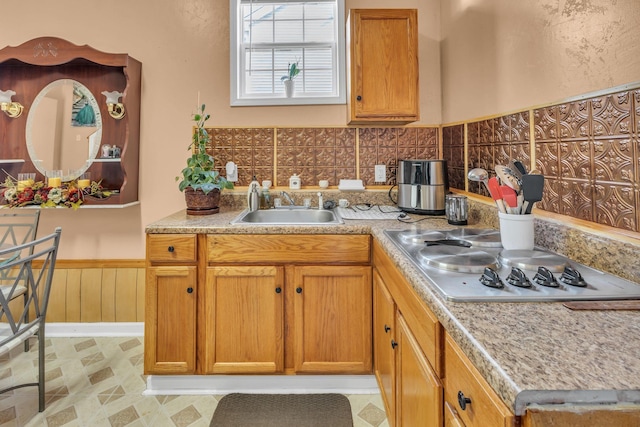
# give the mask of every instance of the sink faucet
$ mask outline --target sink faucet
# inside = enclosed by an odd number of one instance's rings
[[[295,203],[291,197],[286,191],[282,191],[281,193],[282,197],[286,199],[290,206],[295,206]]]

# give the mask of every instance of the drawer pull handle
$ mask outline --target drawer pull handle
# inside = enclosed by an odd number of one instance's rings
[[[193,294],[193,289],[192,287],[188,287],[187,289],[187,293],[191,294],[192,292]]]
[[[175,250],[174,246],[168,246],[168,252],[173,253]]]
[[[465,410],[467,405],[472,403],[471,399],[467,397],[465,397],[462,391],[458,391],[458,402],[460,407],[463,411]]]
[[[302,289],[301,287],[297,287],[296,290],[296,291],[298,294],[302,293]]]
[[[362,96],[358,95],[356,98],[357,101],[361,101],[362,100]]]
[[[398,344],[395,340],[391,340],[391,345],[392,349],[395,349],[398,345]]]
[[[386,333],[387,333],[391,330],[391,326],[390,328],[389,326],[385,324],[384,327],[385,334]]]
[[[280,294],[282,290],[281,287],[276,287],[275,290],[275,292],[279,294],[279,292]]]

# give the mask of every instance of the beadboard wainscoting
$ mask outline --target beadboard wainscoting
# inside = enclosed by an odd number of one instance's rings
[[[68,322],[75,323],[118,322],[144,322],[145,260],[57,260],[48,307],[47,322],[52,323]]]

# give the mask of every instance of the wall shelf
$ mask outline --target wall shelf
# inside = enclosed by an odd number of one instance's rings
[[[56,37],[43,37],[31,40],[15,47],[9,46],[0,50],[0,88],[4,90],[10,88],[17,93],[12,99],[24,105],[24,113],[19,118],[12,118],[0,113],[0,159],[26,159],[19,172],[37,172],[36,181],[44,180],[44,176],[35,166],[29,155],[26,137],[27,118],[36,98],[52,82],[65,79],[77,81],[91,92],[97,101],[98,112],[102,119],[102,136],[101,145],[116,145],[121,148],[121,158],[95,158],[88,169],[93,181],[100,181],[105,189],[119,191],[107,200],[87,200],[83,206],[98,205],[103,206],[128,205],[138,201],[140,113],[141,77],[141,63],[128,55],[105,53],[86,45],[80,46]],[[113,119],[109,114],[103,91],[118,91],[123,93],[121,100],[127,114],[120,120]]]

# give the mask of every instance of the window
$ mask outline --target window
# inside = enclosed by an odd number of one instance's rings
[[[346,103],[345,69],[344,0],[230,0],[231,19],[231,105],[342,104]],[[285,94],[285,86],[281,80],[292,63],[296,62],[301,71],[295,79],[295,95],[288,99]]]

